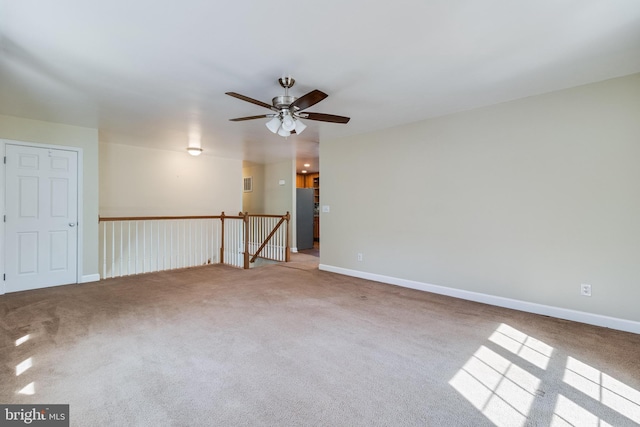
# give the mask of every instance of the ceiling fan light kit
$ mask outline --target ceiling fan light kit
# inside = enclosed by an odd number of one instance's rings
[[[295,121],[291,114],[287,111],[285,111],[282,116],[282,128],[285,130],[290,132],[295,129],[296,125],[295,126]]]
[[[303,132],[307,127],[302,121],[298,119],[295,123],[295,130],[296,134],[299,134]]]
[[[263,102],[234,92],[226,92],[227,95],[267,108],[275,112],[274,113],[256,116],[252,116],[230,119],[232,121],[243,121],[264,118],[270,119],[265,125],[272,133],[287,137],[294,133],[298,135],[304,131],[307,126],[299,119],[303,118],[318,121],[347,124],[350,119],[349,117],[338,116],[329,114],[308,112],[302,113],[302,111],[325,99],[328,95],[316,89],[298,98],[289,95],[288,90],[294,85],[295,81],[291,76],[283,77],[278,80],[280,84],[285,90],[285,94],[281,96],[277,96],[272,99],[272,105]]]
[[[281,136],[286,137],[290,136],[291,132],[289,131],[288,131],[281,126],[280,127],[277,133]]]
[[[271,120],[266,123],[266,127],[273,133],[277,133],[279,128],[281,124],[279,116],[275,115]]]

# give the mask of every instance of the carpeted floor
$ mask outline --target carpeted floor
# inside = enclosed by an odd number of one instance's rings
[[[72,426],[233,426],[237,425],[306,426],[459,426],[640,425],[640,335],[621,332],[539,316],[319,271],[314,256],[297,254],[293,263],[267,265],[246,271],[217,265],[10,294],[0,296],[0,403],[69,403]]]

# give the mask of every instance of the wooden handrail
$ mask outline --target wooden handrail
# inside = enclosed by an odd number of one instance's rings
[[[132,221],[155,220],[170,220],[193,219],[221,219],[222,215],[217,215],[213,216],[156,216],[124,217],[98,217],[99,222],[114,221]],[[244,219],[245,215],[252,217],[277,218],[282,218],[284,215],[266,214],[254,214],[242,213],[238,216],[223,215],[225,219]]]
[[[288,211],[287,214],[283,215],[271,214],[246,214],[250,217],[255,217],[274,218],[282,218],[287,216],[288,215]]]
[[[129,217],[98,217],[98,222],[119,221],[136,221],[159,220],[172,220],[195,219],[221,219],[223,216],[218,215],[214,216],[167,216]],[[226,216],[224,218],[238,219],[242,219],[242,217]]]

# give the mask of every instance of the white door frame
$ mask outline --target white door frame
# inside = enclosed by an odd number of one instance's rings
[[[78,202],[77,238],[76,283],[81,283],[83,268],[83,234],[84,224],[83,207],[84,203],[83,190],[83,149],[79,147],[57,145],[20,141],[5,139],[0,139],[0,149],[2,170],[0,174],[0,216],[1,224],[0,231],[0,295],[6,293],[6,284],[4,279],[6,271],[5,266],[5,255],[4,251],[5,243],[6,224],[3,217],[6,213],[6,166],[4,162],[7,144],[38,148],[63,150],[76,152],[78,164],[77,167],[78,174],[77,179],[77,204]]]

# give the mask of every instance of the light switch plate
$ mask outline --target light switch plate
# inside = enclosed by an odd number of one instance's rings
[[[323,205],[322,208],[322,212],[325,213],[329,213],[330,211],[330,206],[328,205]]]

